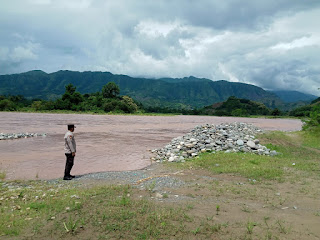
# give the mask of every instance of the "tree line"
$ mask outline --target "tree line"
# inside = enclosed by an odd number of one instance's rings
[[[39,99],[27,100],[22,95],[14,96],[0,96],[0,111],[14,111],[26,109],[30,109],[35,111],[58,110],[82,111],[83,112],[89,111],[98,113],[102,112],[133,113],[138,111],[140,104],[136,102],[128,96],[119,96],[120,92],[120,88],[113,82],[110,82],[104,86],[101,91],[89,94],[82,94],[76,90],[76,87],[71,84],[65,85],[65,93],[59,98],[54,101],[48,101]]]

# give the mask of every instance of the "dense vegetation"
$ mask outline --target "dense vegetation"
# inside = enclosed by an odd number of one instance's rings
[[[65,85],[65,92],[61,97],[54,101],[49,101],[37,99],[33,100],[27,100],[21,96],[11,96],[7,97],[3,96],[0,96],[0,111],[14,111],[19,110],[30,109],[35,111],[54,110],[88,111],[93,112],[106,112],[129,113],[135,113],[138,109],[138,104],[131,98],[127,96],[119,96],[120,90],[118,86],[114,82],[110,82],[103,87],[101,93],[100,91],[95,93],[87,94],[82,94],[76,91],[76,87],[71,84]]]
[[[264,104],[246,99],[242,99],[232,96],[228,98],[225,102],[216,103],[202,108],[188,109],[185,108],[181,105],[176,108],[154,106],[152,107],[145,107],[140,103],[127,96],[119,96],[120,92],[120,89],[115,83],[111,82],[102,87],[101,92],[82,94],[76,91],[76,87],[71,84],[65,85],[65,92],[61,97],[54,101],[49,101],[38,99],[28,100],[21,95],[13,96],[0,96],[0,111],[36,111],[67,110],[74,111],[103,113],[104,112],[127,113],[134,113],[139,109],[140,112],[153,113],[170,113],[188,115],[204,115],[227,116],[246,116],[259,115],[284,116],[288,115],[296,117],[310,117],[316,109],[320,102],[318,98],[311,104],[295,109],[290,112],[283,112],[276,108],[272,109],[265,106]]]
[[[225,102],[218,104],[214,104],[210,106],[208,106],[202,109],[201,110],[202,113],[207,115],[228,116],[239,116],[260,115],[270,115],[273,111],[268,108],[264,105],[264,104],[248,100],[249,99],[240,99],[233,96],[231,96]]]
[[[306,124],[305,125],[305,129],[314,128],[318,128],[319,131],[320,129],[320,101],[312,105],[312,109],[310,113],[309,117],[306,121],[305,119]]]
[[[10,96],[6,97],[7,96],[0,95],[0,111],[14,111],[19,110],[24,107],[30,105],[32,102],[32,100],[28,100],[21,95],[14,96]]]

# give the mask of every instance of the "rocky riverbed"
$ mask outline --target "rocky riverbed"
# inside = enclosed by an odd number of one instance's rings
[[[151,151],[156,155],[151,158],[157,162],[169,161],[170,162],[184,162],[186,158],[190,158],[198,156],[199,153],[210,152],[214,153],[220,151],[225,151],[226,153],[233,152],[249,152],[261,155],[268,155],[273,156],[277,154],[277,151],[272,151],[259,143],[261,142],[256,137],[257,134],[263,133],[263,130],[251,124],[245,123],[236,123],[226,123],[217,125],[213,124],[209,124],[197,126],[185,135],[172,139],[171,143],[160,149],[155,149]]]
[[[25,132],[27,133],[10,133],[4,134],[6,133],[0,133],[0,140],[8,140],[13,139],[26,138],[42,136],[45,137],[46,135],[46,133],[31,133]]]

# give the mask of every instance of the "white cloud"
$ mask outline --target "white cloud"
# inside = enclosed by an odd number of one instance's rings
[[[239,82],[239,79],[232,73],[228,70],[226,68],[222,63],[219,63],[218,66],[219,66],[219,70],[224,74],[226,78],[233,82]]]
[[[9,58],[14,62],[19,62],[27,60],[34,60],[38,58],[38,56],[34,53],[39,46],[40,45],[31,42],[27,42],[24,46],[17,46],[12,49],[9,55]]]
[[[33,53],[31,49],[26,48],[19,46],[17,47],[15,47],[10,55],[10,58],[15,62],[20,62],[22,60],[27,60],[31,59],[32,60],[37,58],[37,56]]]
[[[300,48],[308,46],[316,45],[320,45],[319,39],[308,37],[301,37],[303,38],[296,39],[288,43],[279,43],[271,48],[271,49],[276,50],[288,50],[296,48]]]
[[[142,34],[144,34],[149,37],[153,37],[153,38],[161,36],[165,37],[171,32],[175,29],[179,27],[180,24],[177,22],[167,22],[169,23],[162,22],[158,22],[147,20],[149,21],[143,21],[138,24],[134,29],[137,33]]]

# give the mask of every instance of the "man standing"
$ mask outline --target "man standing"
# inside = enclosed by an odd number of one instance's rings
[[[68,131],[65,135],[64,137],[65,141],[65,146],[66,164],[65,169],[64,176],[63,180],[70,180],[76,176],[71,175],[70,172],[74,164],[74,158],[76,154],[76,144],[73,133],[75,128],[76,127],[72,124],[69,124],[68,127]]]

